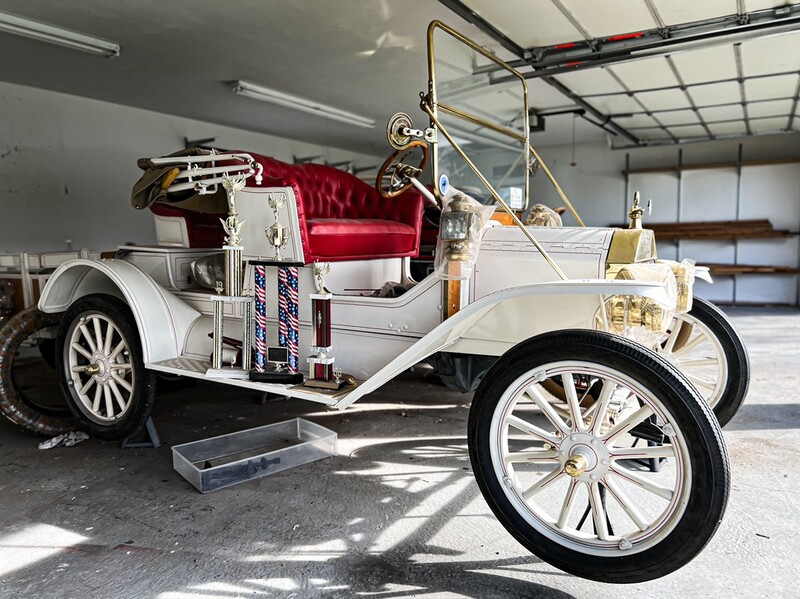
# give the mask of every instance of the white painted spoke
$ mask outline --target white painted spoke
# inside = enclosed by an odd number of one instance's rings
[[[605,541],[609,539],[609,533],[606,513],[601,498],[599,484],[595,482],[590,484],[589,500],[595,527],[596,534],[601,541]]]
[[[100,352],[104,346],[104,337],[102,331],[101,322],[99,318],[94,318],[92,319],[95,336],[96,346]]]
[[[115,347],[111,354],[108,356],[108,360],[111,361],[115,360],[121,351],[122,352],[126,346],[124,340],[121,340]]]
[[[523,491],[522,496],[525,500],[529,500],[534,495],[550,484],[557,480],[562,476],[566,476],[566,475],[560,465],[555,470],[544,476],[538,481]]]
[[[126,408],[126,403],[119,390],[119,388],[115,380],[111,379],[108,382],[108,386],[109,386],[122,412]]]
[[[536,386],[531,386],[526,391],[527,396],[535,403],[551,423],[559,430],[566,435],[570,433],[571,429],[542,394]]]
[[[586,428],[581,411],[580,404],[577,394],[572,373],[566,373],[561,375],[562,383],[563,384],[572,423],[573,430],[580,431],[586,430]]]
[[[719,362],[717,358],[711,357],[705,357],[707,358],[691,359],[677,359],[675,364],[682,369],[687,368],[709,366],[718,366]]]
[[[93,360],[92,354],[89,352],[78,343],[76,342],[71,343],[71,348],[76,351],[89,360]]]
[[[103,352],[107,357],[111,350],[111,344],[113,340],[114,328],[113,324],[109,320],[107,328],[103,348]]]
[[[672,353],[675,357],[689,352],[694,349],[704,341],[705,339],[704,335],[700,334],[691,340],[683,346]]]
[[[673,490],[662,486],[650,480],[639,474],[629,470],[612,465],[610,468],[611,472],[623,478],[645,490],[650,492],[668,501],[672,499],[674,493]]]
[[[610,380],[604,380],[600,395],[596,403],[597,406],[591,431],[593,435],[598,436],[602,427],[605,418],[605,414],[608,408],[609,403],[617,387],[616,383]]]
[[[85,395],[88,390],[96,383],[96,379],[92,376],[87,383],[81,388],[79,390],[79,394],[81,395]]]
[[[532,451],[514,452],[508,453],[505,457],[506,463],[535,463],[557,461],[559,458],[558,452],[554,450],[539,450],[537,451]]]
[[[661,352],[668,354],[672,353],[675,344],[677,340],[684,323],[677,319],[673,321],[673,327]]]
[[[652,409],[646,405],[640,408],[635,412],[613,427],[602,437],[604,441],[608,443],[613,439],[626,433],[640,423],[653,414]]]
[[[695,385],[700,387],[704,387],[710,389],[714,389],[716,386],[716,382],[707,380],[697,376],[684,372],[684,375]]]
[[[615,483],[610,477],[606,477],[604,483],[608,491],[640,531],[645,531],[648,526],[644,517],[622,488]]]
[[[95,392],[93,400],[92,411],[95,413],[97,413],[99,409],[102,396],[102,389],[100,385],[95,388]]]
[[[578,479],[572,479],[572,480],[564,498],[556,525],[559,529],[563,529],[566,525],[574,504],[577,494],[579,483]]]
[[[113,405],[113,401],[110,388],[106,384],[103,388],[105,398],[106,412],[106,416],[110,418],[113,417],[114,413]]]
[[[614,460],[627,459],[643,459],[666,458],[671,458],[675,455],[673,446],[669,444],[661,444],[663,445],[649,447],[615,448],[610,448],[610,459]]]
[[[527,422],[516,416],[508,416],[507,424],[521,431],[529,434],[541,440],[556,446],[560,443],[560,439],[555,435],[544,430],[537,426]]]
[[[112,379],[130,393],[132,392],[132,385],[125,380],[112,370],[111,375]]]
[[[94,341],[90,332],[85,324],[80,324],[79,328],[86,342],[89,346],[92,353],[94,353],[97,351],[97,347]]]
[[[132,367],[131,363],[121,363],[119,364],[113,364],[109,367],[116,370],[130,370]]]

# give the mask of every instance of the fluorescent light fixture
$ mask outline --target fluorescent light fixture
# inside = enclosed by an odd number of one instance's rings
[[[114,43],[37,21],[2,12],[0,12],[0,32],[5,32],[36,40],[59,45],[69,48],[108,57],[115,57],[120,55],[120,46]]]
[[[244,81],[236,81],[233,85],[234,92],[240,95],[286,107],[303,112],[364,128],[371,128],[375,126],[374,120],[310,100]]]

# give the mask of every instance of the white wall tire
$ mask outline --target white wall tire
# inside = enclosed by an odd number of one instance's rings
[[[94,437],[111,440],[122,439],[139,431],[149,417],[155,396],[155,375],[144,368],[138,330],[133,316],[127,305],[116,297],[100,294],[81,297],[66,312],[59,328],[56,347],[59,378],[68,404],[74,415]]]
[[[669,574],[691,560],[712,537],[723,514],[728,495],[729,477],[727,457],[717,422],[707,406],[676,370],[653,353],[621,338],[591,331],[563,331],[535,337],[513,348],[490,370],[474,397],[469,422],[470,457],[480,489],[496,516],[518,541],[547,562],[576,575],[607,582],[641,582]],[[590,415],[605,412],[604,406],[590,411],[580,406],[569,382],[579,373],[599,378],[604,390],[598,404],[607,405],[622,395],[633,400],[629,414],[610,427],[600,418],[590,422]],[[652,421],[664,432],[664,443],[653,447],[630,447],[630,430]],[[563,377],[569,407],[561,413],[550,403],[538,383],[551,376]],[[633,464],[634,459],[666,458],[659,472],[652,473]]]

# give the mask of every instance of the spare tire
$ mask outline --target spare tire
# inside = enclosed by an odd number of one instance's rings
[[[34,434],[52,436],[81,428],[67,407],[58,385],[53,386],[50,396],[57,393],[57,397],[49,397],[52,401],[45,403],[36,401],[20,381],[20,372],[15,372],[15,362],[20,359],[20,351],[25,341],[42,329],[56,326],[60,323],[62,314],[50,314],[42,312],[35,307],[30,307],[18,313],[7,322],[0,331],[0,412],[13,423]],[[20,370],[19,363],[16,370]]]

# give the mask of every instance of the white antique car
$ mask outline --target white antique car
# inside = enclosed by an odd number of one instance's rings
[[[437,21],[429,29],[430,88],[420,102],[431,126],[417,131],[405,115],[393,117],[387,134],[397,150],[381,168],[377,192],[353,176],[319,165],[289,165],[242,151],[144,160],[146,182],[133,201],[144,207],[154,200],[159,247],[121,246],[113,259],[68,261],[50,277],[38,305],[44,313],[64,313],[57,335],[57,366],[68,403],[81,424],[99,438],[118,439],[143,427],[155,398],[156,372],[192,377],[308,400],[342,410],[418,362],[435,357],[486,357],[491,364],[473,397],[468,426],[469,453],[475,476],[489,506],[513,536],[542,559],[575,575],[608,582],[639,582],[662,576],[686,564],[707,544],[722,518],[729,491],[729,464],[718,422],[702,396],[676,366],[643,345],[667,346],[681,358],[673,317],[684,318],[692,296],[691,267],[657,263],[652,233],[644,229],[524,227],[515,214],[527,205],[530,150],[526,80],[496,57]],[[409,260],[419,249],[423,201],[442,210],[435,271],[419,282],[410,277]],[[482,185],[511,216],[511,227],[488,219],[485,208],[449,185],[446,174],[456,187]],[[489,111],[469,67],[492,62],[506,74],[492,81]],[[213,198],[225,205],[225,249],[220,248],[222,225],[184,209],[207,211]],[[433,190],[418,181],[429,146],[433,154]],[[487,147],[503,156],[508,169],[493,168]],[[449,171],[456,157],[469,167],[468,172]],[[403,293],[372,296],[380,288],[402,289]]]

